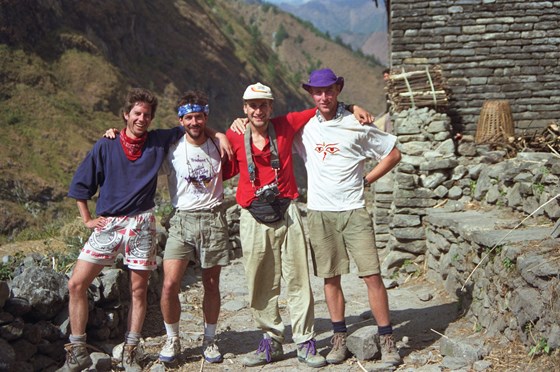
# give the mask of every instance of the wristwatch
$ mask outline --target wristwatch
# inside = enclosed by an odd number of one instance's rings
[[[369,183],[364,175],[363,179],[363,183],[364,187],[366,187],[370,185],[370,181]]]

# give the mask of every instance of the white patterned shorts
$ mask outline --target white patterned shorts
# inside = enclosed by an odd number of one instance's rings
[[[156,234],[155,217],[152,210],[131,216],[107,217],[105,226],[95,229],[82,249],[78,259],[97,264],[108,266],[113,265],[116,255],[123,252],[124,258],[124,262],[130,269],[139,270],[153,270],[157,267],[156,262]]]

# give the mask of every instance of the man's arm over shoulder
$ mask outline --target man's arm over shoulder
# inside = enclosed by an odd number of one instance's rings
[[[148,134],[150,136],[155,136],[160,142],[167,150],[183,136],[185,132],[183,126],[178,126],[168,129],[157,129],[149,131]]]
[[[271,120],[279,120],[287,122],[296,132],[304,126],[304,125],[308,123],[310,119],[314,116],[316,112],[316,108],[311,108],[303,111],[297,112],[291,112],[283,116],[278,117]]]
[[[244,139],[244,135],[237,133],[230,129],[228,129],[225,134],[232,147],[232,155],[227,159],[222,159],[222,177],[224,181],[225,181],[233,177],[239,173],[239,163],[237,159],[237,155],[238,151],[242,151],[239,141]]]

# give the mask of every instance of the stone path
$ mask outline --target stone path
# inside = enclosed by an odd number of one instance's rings
[[[218,328],[219,336],[218,344],[225,357],[223,364],[213,364],[203,363],[201,357],[202,320],[201,307],[202,288],[200,282],[193,282],[192,274],[186,277],[186,287],[181,296],[183,307],[181,326],[182,354],[174,364],[165,366],[156,361],[157,355],[165,340],[161,318],[157,304],[153,305],[147,319],[144,334],[146,340],[147,364],[145,370],[158,371],[168,370],[187,371],[237,371],[241,370],[270,371],[317,371],[297,361],[295,346],[291,339],[291,332],[285,298],[281,296],[282,317],[287,325],[287,339],[284,345],[284,359],[262,367],[246,368],[240,363],[244,355],[254,352],[262,335],[255,327],[246,301],[247,293],[242,262],[238,259],[222,270],[221,280],[222,310]],[[389,300],[396,338],[401,341],[404,336],[408,338],[408,347],[400,349],[407,364],[401,367],[426,364],[429,359],[435,360],[440,359],[435,344],[449,325],[457,316],[457,304],[433,285],[421,279],[411,277],[408,282],[389,290]],[[376,325],[370,313],[364,282],[356,276],[351,274],[343,277],[343,285],[346,301],[347,324],[350,333],[362,327]],[[332,334],[330,321],[322,289],[322,280],[312,277],[312,286],[315,298],[315,321],[318,351],[324,356],[328,353]],[[326,371],[355,371],[370,370],[387,367],[373,361],[359,361],[355,358],[351,358],[341,365],[330,365],[320,369]]]

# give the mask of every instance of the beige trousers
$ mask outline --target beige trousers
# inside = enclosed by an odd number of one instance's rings
[[[280,315],[278,303],[281,287],[281,278],[285,282],[287,299],[292,329],[293,341],[298,344],[315,337],[314,330],[314,301],[309,279],[308,252],[301,216],[296,206],[292,201],[285,214],[283,220],[274,223],[266,224],[257,222],[246,209],[241,209],[240,222],[240,235],[249,293],[249,299],[252,312],[258,328],[269,334],[271,338],[280,342],[284,341],[284,325]]]

